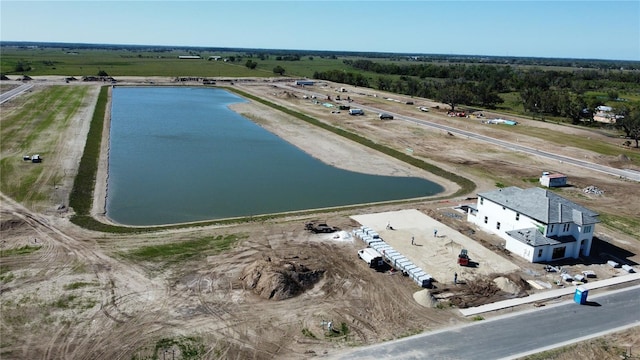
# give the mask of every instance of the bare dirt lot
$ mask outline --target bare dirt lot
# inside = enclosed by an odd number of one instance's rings
[[[448,280],[440,281],[433,295],[442,297],[435,301],[406,276],[369,269],[355,254],[364,245],[347,232],[361,225],[351,216],[414,209],[467,236],[522,270],[503,274],[481,274],[488,282],[502,276],[509,279],[491,282],[518,293],[535,291],[525,286],[528,278],[554,282],[540,265],[529,264],[504,252],[498,239],[473,229],[451,208],[475,193],[444,202],[422,199],[409,205],[389,204],[365,206],[356,210],[279,218],[265,222],[191,228],[122,235],[87,231],[68,222],[69,212],[57,211],[57,199],[68,197],[69,183],[56,189],[56,196],[22,205],[3,195],[0,216],[2,251],[0,273],[2,309],[0,355],[3,359],[100,358],[151,358],[302,359],[337,353],[344,347],[371,344],[467,321],[451,305],[475,305],[470,301],[481,296],[494,300],[514,295],[486,282],[453,289]],[[414,155],[476,181],[479,191],[494,188],[496,182],[524,187],[542,171],[555,170],[566,172],[573,187],[563,190],[561,194],[590,208],[638,220],[640,191],[638,184],[477,143],[400,121],[381,122],[373,113],[358,118],[334,112],[303,97],[306,93],[295,87],[262,82],[242,84],[231,85],[399,149],[411,149]],[[350,170],[400,176],[419,176],[442,183],[449,195],[458,189],[456,185],[295,120],[263,105],[250,102],[232,108],[324,162]],[[614,156],[605,157],[504,130],[435,113],[421,114],[415,107],[437,105],[424,99],[413,99],[415,106],[392,102],[368,89],[347,89],[354,102],[458,126],[558,152],[614,165],[621,161]],[[79,107],[69,125],[61,127],[55,149],[73,149],[47,163],[43,171],[53,174],[63,167],[65,177],[74,174],[91,117],[90,105]],[[238,238],[224,251],[203,250],[189,258],[163,256],[137,260],[129,254],[149,246],[182,244],[232,235]],[[640,244],[636,236],[599,225],[593,253],[616,254],[632,264],[640,262]],[[558,129],[557,125],[523,120],[521,125],[575,133],[599,141],[616,141],[608,136],[573,127]],[[304,229],[304,222],[319,218],[345,231],[337,234],[312,234]],[[595,256],[589,264],[567,263],[562,265],[573,270],[594,269],[601,278],[617,275]],[[106,155],[105,146],[97,183],[95,215],[103,213]],[[615,344],[631,346],[634,353],[640,352],[637,336],[612,339]],[[15,101],[29,101],[25,98],[2,104],[2,118],[20,110]],[[82,102],[91,105],[97,95],[97,85],[79,85],[92,87]],[[603,195],[587,195],[580,190],[591,184],[605,191]],[[312,90],[336,97],[335,86]],[[56,79],[43,79],[34,92],[55,83]],[[131,83],[148,83],[151,79],[130,79]]]

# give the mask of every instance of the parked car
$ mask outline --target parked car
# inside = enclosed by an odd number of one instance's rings
[[[393,115],[385,113],[380,113],[379,116],[380,119],[383,120],[387,119],[390,120],[394,118]]]

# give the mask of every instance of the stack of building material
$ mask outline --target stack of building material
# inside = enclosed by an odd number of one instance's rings
[[[389,263],[394,269],[401,271],[408,276],[422,287],[430,287],[433,280],[432,276],[428,274],[388,244],[374,231],[370,228],[364,226],[353,231],[354,236],[362,240],[369,247],[375,250],[382,255],[383,259]]]

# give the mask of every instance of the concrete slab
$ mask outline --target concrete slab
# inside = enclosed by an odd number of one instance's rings
[[[516,265],[455,230],[439,222],[416,209],[396,211],[352,216],[355,221],[376,231],[383,240],[434,278],[436,282],[453,283],[454,273],[458,273],[458,281],[470,280],[480,275],[488,275],[492,273],[504,274],[519,270]],[[463,248],[468,250],[471,260],[478,263],[477,267],[462,267],[457,264],[457,256]],[[389,222],[393,230],[385,228]],[[358,240],[363,247],[367,247],[362,241]],[[413,236],[415,245],[410,244]],[[434,236],[434,230],[437,230],[437,236]]]

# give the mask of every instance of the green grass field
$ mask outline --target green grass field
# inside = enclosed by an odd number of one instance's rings
[[[279,65],[285,69],[285,75],[311,78],[316,71],[339,70],[347,69],[342,60],[318,57],[301,57],[299,61],[276,60],[276,55],[270,55],[264,61],[255,56],[249,57],[244,53],[228,52],[197,52],[201,59],[178,59],[179,55],[191,55],[183,51],[170,51],[164,52],[94,49],[71,50],[67,49],[45,48],[30,49],[5,47],[0,62],[0,73],[7,75],[20,75],[39,76],[46,75],[77,76],[96,76],[100,70],[111,76],[156,76],[231,77],[267,77],[280,76],[273,73],[273,68]],[[223,58],[236,57],[236,61],[231,62],[208,60],[209,56],[219,56]],[[20,63],[27,65],[32,69],[25,72],[16,71],[16,66]],[[244,65],[248,59],[257,63],[257,67],[251,70]]]
[[[0,151],[1,155],[0,168],[3,180],[0,184],[0,190],[4,193],[19,201],[28,203],[32,201],[41,200],[46,197],[47,186],[52,186],[52,183],[43,183],[42,175],[44,167],[48,166],[46,161],[40,164],[34,164],[21,158],[25,155],[39,154],[45,159],[53,155],[58,139],[51,135],[67,128],[71,117],[79,110],[83,99],[87,94],[89,88],[83,87],[53,86],[41,91],[29,95],[17,111],[4,112],[2,116]],[[51,179],[54,182],[61,178],[64,170],[60,169]]]
[[[123,257],[136,261],[143,261],[157,263],[165,263],[169,264],[187,261],[187,260],[200,259],[210,255],[214,255],[230,248],[241,238],[237,235],[220,236],[215,237],[211,236],[197,239],[159,245],[145,246],[129,252],[123,253]]]
[[[613,156],[625,155],[630,159],[633,164],[640,165],[640,153],[634,149],[622,147],[599,141],[594,141],[588,137],[584,137],[558,132],[551,132],[544,128],[517,125],[509,128],[511,132],[525,135],[532,136],[566,146],[570,146],[595,152],[602,155]]]

